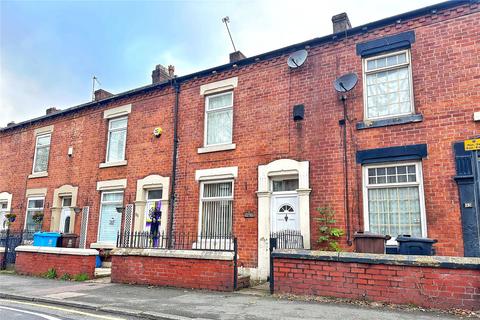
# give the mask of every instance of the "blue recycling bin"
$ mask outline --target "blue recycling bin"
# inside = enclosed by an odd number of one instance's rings
[[[55,247],[57,246],[58,239],[60,238],[61,234],[57,232],[36,232],[34,235],[33,244],[34,246],[38,246]]]

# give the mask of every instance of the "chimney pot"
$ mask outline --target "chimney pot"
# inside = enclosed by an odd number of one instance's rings
[[[163,66],[164,65],[158,64],[152,72],[152,84],[163,82],[171,79],[174,76],[170,76],[170,70],[172,70],[172,74],[174,71],[174,67],[169,65],[168,69]]]
[[[333,33],[343,32],[346,30],[351,29],[351,25],[347,14],[345,12],[333,16],[332,19],[333,29]]]
[[[175,71],[175,67],[173,65],[169,65],[168,68],[168,73],[170,78],[173,78],[174,76]]]
[[[246,58],[246,56],[240,51],[237,51],[230,53],[229,57],[230,61],[230,63],[233,63],[241,60]]]
[[[52,114],[57,112],[61,110],[59,109],[58,109],[55,107],[49,107],[51,108],[47,108],[46,111],[46,115]]]
[[[95,90],[94,95],[94,101],[98,101],[109,97],[113,96],[113,94],[107,91],[102,89],[97,89],[99,90]]]

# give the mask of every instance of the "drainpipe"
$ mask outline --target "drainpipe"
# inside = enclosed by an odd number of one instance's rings
[[[346,229],[347,242],[348,246],[352,246],[353,243],[351,237],[350,209],[349,196],[349,190],[348,167],[348,162],[347,139],[347,99],[346,95],[342,95],[341,98],[343,105],[343,118],[342,122],[343,126],[343,139],[344,173],[344,186],[345,190],[344,197],[344,203],[346,218]]]
[[[174,117],[173,140],[173,147],[172,170],[172,183],[170,191],[170,203],[168,225],[168,248],[172,248],[173,223],[175,207],[176,194],[175,190],[176,186],[176,172],[177,164],[178,142],[178,113],[179,103],[180,85],[174,77],[171,83],[175,91]]]

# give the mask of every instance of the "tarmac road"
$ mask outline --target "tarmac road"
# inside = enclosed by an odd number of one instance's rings
[[[141,319],[136,317],[129,317],[107,314],[109,313],[94,311],[88,311],[62,306],[56,306],[33,302],[0,299],[0,320],[130,320]]]

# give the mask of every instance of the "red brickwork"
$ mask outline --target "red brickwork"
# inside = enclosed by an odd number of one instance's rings
[[[315,208],[329,205],[335,210],[338,226],[345,229],[342,138],[338,121],[343,118],[342,105],[332,83],[339,76],[347,72],[357,72],[360,81],[348,97],[348,142],[352,231],[363,230],[362,181],[361,166],[354,162],[356,150],[426,143],[428,147],[428,156],[422,160],[428,236],[439,240],[436,246],[438,255],[463,256],[463,242],[458,191],[454,180],[455,168],[452,143],[479,135],[480,122],[473,122],[473,112],[479,110],[480,92],[478,88],[480,69],[478,61],[479,5],[474,3],[398,22],[340,40],[310,46],[307,62],[300,68],[291,71],[286,64],[287,54],[277,57],[195,78],[181,84],[179,100],[179,140],[176,195],[175,230],[197,233],[199,212],[199,184],[195,179],[195,170],[238,165],[238,178],[234,181],[233,232],[239,239],[239,266],[257,267],[257,218],[244,218],[245,211],[257,213],[258,167],[278,159],[287,158],[310,163],[310,188],[311,242],[315,248],[318,235]],[[68,115],[52,118],[0,133],[0,192],[6,191],[13,194],[13,210],[19,216],[11,228],[18,230],[23,229],[26,203],[25,192],[26,188],[48,188],[43,229],[49,229],[54,189],[66,184],[78,186],[78,206],[90,205],[87,245],[97,240],[100,200],[100,192],[96,190],[96,181],[126,178],[125,203],[135,202],[137,180],[151,174],[171,177],[172,153],[174,90],[168,86],[139,92],[108,103],[100,102],[96,105]],[[362,60],[355,52],[356,44],[409,30],[415,30],[416,40],[411,49],[415,113],[424,115],[422,122],[360,130],[355,129],[356,122],[363,121]],[[236,150],[199,154],[196,149],[203,146],[204,128],[204,97],[199,93],[201,85],[237,76],[239,84],[234,90],[233,135]],[[108,123],[103,117],[103,110],[132,103],[132,111],[129,115],[126,149],[127,167],[98,168],[105,159]],[[30,179],[34,154],[34,129],[54,124],[51,146],[48,177]],[[305,119],[297,124],[292,119],[293,105],[305,104]],[[164,129],[160,139],[153,138],[152,130],[159,126]],[[74,232],[79,234],[81,221],[77,217]],[[345,250],[351,250],[344,237],[341,243]],[[73,146],[73,157],[67,155],[68,146]]]
[[[234,274],[233,261],[202,259],[132,256],[122,256],[112,255],[112,271],[111,276],[112,282],[121,283],[151,285],[201,289],[205,289],[219,291],[234,291],[234,286],[233,282]]]
[[[445,309],[454,308],[480,310],[480,270],[452,269],[433,267],[422,267],[395,265],[353,263],[275,258],[274,263],[275,294],[287,293],[301,295],[311,295],[380,301],[398,304],[412,304],[425,307]]]
[[[65,274],[74,275],[83,274],[87,274],[90,280],[94,278],[95,264],[96,256],[92,255],[88,256],[80,255],[72,255],[48,253],[28,252],[17,252],[16,254],[15,271],[20,274],[40,276],[46,273],[51,268],[55,269],[58,277],[60,277]]]

